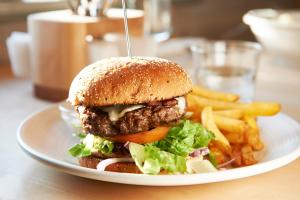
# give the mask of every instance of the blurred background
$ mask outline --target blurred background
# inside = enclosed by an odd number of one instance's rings
[[[171,2],[172,22],[172,37],[184,37],[188,36],[199,37],[204,37],[212,39],[232,39],[255,40],[253,35],[247,25],[243,24],[242,17],[248,10],[259,8],[292,9],[300,8],[300,0],[294,0],[225,0],[174,0]],[[12,31],[27,32],[26,17],[32,13],[53,10],[64,9],[68,7],[68,2],[64,0],[0,0],[0,64],[7,63],[9,62],[7,49],[5,41]],[[141,0],[128,0],[128,6],[136,6],[137,4],[141,4]]]

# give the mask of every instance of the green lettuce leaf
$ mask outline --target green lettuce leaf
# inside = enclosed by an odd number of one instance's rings
[[[74,133],[73,136],[75,136],[79,138],[79,139],[83,139],[88,135],[86,133],[80,132],[76,132],[78,133]]]
[[[214,137],[214,134],[202,126],[202,125],[198,123],[194,123],[188,120],[184,120],[176,126],[171,128],[167,136],[163,140],[153,143],[153,145],[165,151],[178,155],[186,157],[186,156],[194,150],[201,147],[207,147],[210,142]]]
[[[164,151],[160,150],[159,148],[152,145],[142,145],[134,143],[131,142],[129,145],[129,149],[130,153],[136,164],[143,173],[148,174],[159,174],[161,170],[165,170],[169,173],[182,173],[186,172],[186,160],[184,157],[180,156]]]
[[[72,156],[77,157],[81,157],[83,156],[79,156],[83,153],[83,150],[85,146],[84,144],[77,144],[75,145],[68,150],[68,151]]]
[[[91,152],[98,152],[107,155],[111,154],[114,148],[114,146],[113,142],[110,141],[98,136],[95,136],[91,134],[86,134],[88,135],[81,135],[81,143],[79,144],[77,144],[70,148],[68,151],[72,156],[77,157],[84,157],[89,156],[93,153]]]

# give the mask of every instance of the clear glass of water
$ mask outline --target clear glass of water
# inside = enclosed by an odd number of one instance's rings
[[[191,48],[193,59],[194,74],[192,74],[192,78],[195,83],[214,90],[239,94],[241,101],[252,101],[254,96],[256,74],[258,67],[260,54],[262,48],[260,44],[254,42],[238,41],[207,41],[200,45],[191,46]]]
[[[159,42],[169,39],[169,38],[171,34],[171,0],[144,0],[143,7],[144,7],[145,15],[144,27],[146,35],[150,35],[154,36],[155,40]]]
[[[146,36],[150,36],[154,38],[156,42],[161,42],[166,40],[170,38],[172,31],[172,15],[171,11],[172,5],[172,0],[128,0],[126,1],[127,5],[127,8],[144,10],[144,32]],[[115,1],[113,5],[118,4],[116,5],[120,4],[120,1]]]

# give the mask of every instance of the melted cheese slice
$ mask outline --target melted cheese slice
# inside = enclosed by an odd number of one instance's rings
[[[179,108],[180,115],[181,114],[183,114],[185,110],[186,105],[186,101],[184,97],[179,97],[175,98],[177,101],[177,105]]]
[[[108,113],[109,119],[113,122],[117,121],[120,118],[124,116],[126,112],[129,112],[146,106],[143,105],[133,105],[128,107],[122,106],[116,106],[106,107],[102,108],[102,110]]]

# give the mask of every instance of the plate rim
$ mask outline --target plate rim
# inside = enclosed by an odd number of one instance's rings
[[[34,159],[53,168],[66,173],[86,178],[103,181],[125,184],[151,186],[168,186],[191,185],[226,181],[244,178],[265,173],[286,165],[297,159],[300,155],[300,143],[294,150],[287,154],[272,160],[266,161],[262,163],[258,163],[254,165],[231,169],[224,171],[219,171],[211,173],[191,174],[167,175],[158,175],[136,174],[127,173],[109,172],[106,171],[100,172],[94,169],[87,168],[60,160],[54,158],[38,151],[27,144],[23,140],[22,136],[24,129],[31,120],[42,113],[51,111],[56,109],[59,113],[58,106],[60,104],[53,104],[29,115],[22,121],[17,130],[17,142],[21,149],[28,155]],[[300,132],[300,124],[293,118],[283,113],[277,113],[293,122],[296,129]],[[173,180],[177,179],[181,181],[174,182],[170,181],[168,183],[156,181],[163,177]],[[126,179],[134,179],[142,177],[146,177],[150,180],[145,180],[141,182],[134,182]],[[195,179],[200,181],[193,181],[189,179]],[[114,180],[108,180],[108,178],[112,178]],[[221,180],[218,179],[223,175]],[[183,177],[188,179],[182,180]],[[257,173],[257,168],[260,171]],[[233,171],[234,176],[231,175]]]

